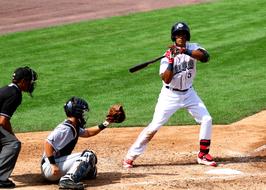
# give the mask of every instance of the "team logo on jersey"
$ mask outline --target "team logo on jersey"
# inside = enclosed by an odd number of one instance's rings
[[[190,61],[184,61],[179,63],[174,66],[174,72],[175,74],[179,73],[183,71],[187,71],[191,69],[194,69],[194,61],[192,60],[188,60]]]

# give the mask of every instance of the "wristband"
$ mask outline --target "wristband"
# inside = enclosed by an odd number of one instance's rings
[[[56,164],[54,156],[53,155],[49,157],[48,158],[48,159],[51,165],[52,164]]]
[[[109,122],[107,121],[103,122],[102,124],[98,125],[98,128],[101,130],[105,129],[109,124]]]
[[[192,50],[186,49],[184,53],[185,54],[191,56],[192,56]]]

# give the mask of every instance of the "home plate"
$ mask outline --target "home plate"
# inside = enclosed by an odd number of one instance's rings
[[[204,173],[211,174],[213,174],[222,175],[220,174],[225,175],[231,175],[235,174],[233,175],[244,174],[240,171],[231,169],[212,169]]]

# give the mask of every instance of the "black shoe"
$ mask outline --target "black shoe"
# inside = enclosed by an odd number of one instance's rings
[[[5,181],[0,180],[0,188],[15,188],[16,184],[15,186],[15,182],[14,184],[11,180],[8,179]]]
[[[59,183],[59,189],[67,189],[80,190],[84,190],[84,186],[83,183],[79,182],[75,183],[75,182],[69,179],[64,179],[66,180],[60,180]]]

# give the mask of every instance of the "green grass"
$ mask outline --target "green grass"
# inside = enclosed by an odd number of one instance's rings
[[[0,86],[8,84],[12,73],[16,67],[27,65],[35,69],[39,75],[38,85],[33,99],[24,94],[23,102],[12,118],[13,126],[16,132],[27,131],[49,130],[64,119],[63,105],[70,96],[75,95],[87,99],[91,108],[90,118],[88,122],[89,126],[102,122],[110,105],[114,103],[123,103],[127,114],[127,119],[121,126],[132,126],[147,125],[151,119],[161,86],[161,81],[158,74],[159,64],[154,64],[143,70],[134,74],[128,73],[128,68],[138,63],[152,59],[163,54],[166,48],[170,43],[170,28],[177,20],[185,20],[190,26],[191,30],[192,42],[198,42],[211,53],[211,61],[207,64],[198,64],[197,76],[194,82],[194,86],[206,105],[213,118],[215,124],[228,124],[266,108],[265,83],[265,61],[266,27],[265,8],[263,0],[237,0],[233,1],[225,0],[204,4],[172,8],[154,11],[79,23],[24,32],[9,34],[0,36]],[[182,109],[170,119],[167,125],[195,124],[194,120]]]

